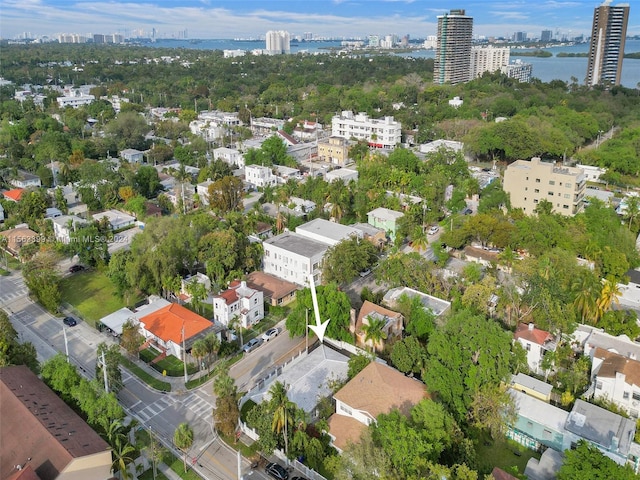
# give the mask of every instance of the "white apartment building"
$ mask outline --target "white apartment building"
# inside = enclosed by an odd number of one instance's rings
[[[91,104],[95,99],[95,95],[84,94],[77,90],[71,93],[70,95],[58,97],[57,100],[60,108],[64,108],[68,106],[75,108],[79,107],[79,106]]]
[[[287,54],[290,53],[290,36],[289,32],[285,31],[268,31],[265,36],[266,42],[266,48],[265,50],[268,55]]]
[[[250,184],[255,188],[263,188],[266,186],[275,186],[277,183],[277,177],[273,175],[271,168],[259,165],[249,165],[245,167],[245,181]]]
[[[366,140],[371,147],[389,149],[395,148],[396,144],[401,143],[401,123],[394,120],[393,116],[387,116],[382,119],[371,119],[367,114],[359,113],[354,115],[352,111],[344,111],[332,118],[332,136],[348,139],[354,138],[358,140]]]
[[[522,83],[527,83],[531,81],[532,75],[532,64],[523,62],[519,59],[517,59],[509,64],[501,67],[501,73],[506,74],[509,78],[513,78],[517,80]]]
[[[214,318],[215,322],[220,323],[228,327],[236,317],[239,319],[241,327],[247,329],[264,318],[264,305],[263,292],[252,288],[248,287],[245,281],[235,281],[230,284],[228,289],[213,297],[213,304]]]
[[[480,77],[486,72],[493,72],[500,71],[502,67],[509,64],[510,58],[510,47],[481,46],[471,47],[471,80]]]
[[[586,178],[582,168],[558,166],[554,163],[544,162],[538,157],[534,157],[530,161],[518,160],[509,165],[505,170],[503,188],[510,196],[512,208],[521,208],[527,216],[533,214],[540,201],[547,200],[552,204],[552,211],[566,216],[572,216],[583,211],[583,202],[586,184]]]
[[[287,232],[268,239],[263,242],[264,253],[263,258],[263,264],[264,272],[301,286],[308,286],[308,276],[312,273],[315,283],[319,284],[321,276],[321,266],[324,255],[329,247],[329,245],[293,232]]]
[[[238,150],[225,147],[220,147],[213,150],[213,158],[216,160],[221,160],[233,167],[245,168],[244,157]]]
[[[633,358],[628,358],[617,353],[596,347],[593,353],[592,362],[592,380],[594,384],[594,398],[609,400],[635,418],[638,418],[640,410],[640,361]]]
[[[343,241],[354,237],[362,239],[364,234],[359,230],[355,228],[326,220],[318,218],[297,227],[295,231],[298,234],[313,240],[324,243],[329,246],[334,246]]]

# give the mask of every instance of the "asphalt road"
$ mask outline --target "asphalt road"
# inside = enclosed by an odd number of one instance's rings
[[[130,416],[138,420],[141,426],[157,435],[167,448],[171,448],[174,431],[181,422],[188,422],[194,430],[194,444],[187,454],[193,469],[205,479],[218,480],[238,480],[238,454],[218,438],[213,427],[212,413],[215,403],[211,382],[191,391],[179,388],[169,393],[164,393],[153,390],[123,368],[123,388],[118,394],[118,399]],[[8,276],[0,276],[0,305],[8,314],[22,342],[28,341],[34,343],[40,361],[45,361],[60,352],[65,353],[68,347],[69,357],[86,378],[93,378],[95,373],[96,347],[101,342],[114,343],[113,337],[99,332],[79,319],[75,327],[66,327],[62,322],[63,315],[53,316],[29,299],[27,290],[20,272],[14,272]],[[238,385],[244,386],[264,376],[272,369],[274,364],[281,363],[304,348],[305,337],[291,339],[286,331],[247,355],[233,366],[230,372]],[[262,471],[251,471],[249,460],[241,458],[241,469],[245,479],[268,479]],[[71,262],[67,261],[61,268],[67,268]],[[65,345],[65,331],[67,340]]]

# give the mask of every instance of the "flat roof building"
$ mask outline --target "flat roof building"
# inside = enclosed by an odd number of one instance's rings
[[[529,161],[519,160],[509,165],[505,171],[503,188],[510,196],[512,208],[521,208],[525,214],[530,215],[534,213],[540,201],[547,200],[552,204],[552,212],[567,216],[572,216],[583,211],[583,202],[586,185],[586,178],[583,170],[575,167],[558,166],[554,163],[544,162],[538,157],[534,157]]]

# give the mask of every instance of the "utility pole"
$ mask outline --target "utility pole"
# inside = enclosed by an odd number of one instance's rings
[[[238,480],[242,480],[241,467],[241,459],[242,459],[240,450],[238,450],[237,453],[237,474]]]
[[[66,329],[63,325],[63,333],[65,345],[66,358],[68,363],[70,362],[69,356],[68,341],[66,331]]]
[[[308,355],[308,317],[309,309],[306,309],[306,323],[305,334],[306,352]]]
[[[101,355],[102,367],[103,371],[103,375],[105,387],[105,391],[108,395],[109,389],[107,371],[107,367],[105,359],[105,355],[104,350]]]

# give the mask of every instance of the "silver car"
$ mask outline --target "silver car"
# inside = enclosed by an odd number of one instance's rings
[[[262,338],[258,337],[253,339],[249,341],[243,346],[243,350],[245,353],[249,353],[257,348],[261,345],[263,341]]]

